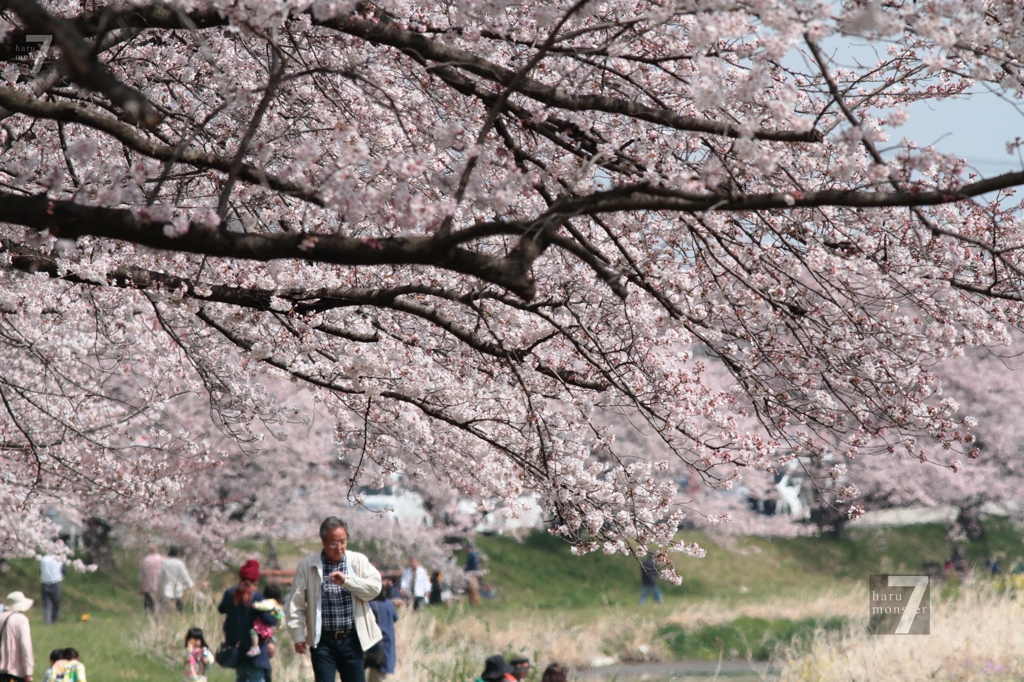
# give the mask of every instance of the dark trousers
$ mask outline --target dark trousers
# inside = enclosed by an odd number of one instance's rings
[[[58,582],[56,583],[45,583],[41,584],[41,592],[44,615],[44,623],[49,624],[55,623],[58,619],[61,601],[62,584]]]
[[[347,638],[339,640],[322,638],[318,645],[310,651],[311,659],[315,682],[335,682],[336,674],[340,674],[341,682],[365,682],[364,655],[355,630]]]
[[[239,666],[236,670],[236,682],[266,682],[266,676],[267,670],[250,666]]]
[[[156,605],[154,598],[152,594],[148,592],[143,592],[144,602],[144,607],[147,613],[154,613]]]

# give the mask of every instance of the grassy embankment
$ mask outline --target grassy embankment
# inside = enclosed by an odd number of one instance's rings
[[[787,682],[824,682],[858,680],[874,682],[930,682],[937,680],[964,682],[1017,682],[1024,679],[1024,633],[1019,624],[1024,621],[1024,596],[1018,575],[1011,580],[973,579],[931,601],[929,634],[925,636],[879,636],[868,634],[865,625],[868,618],[864,614],[841,632],[818,633],[808,645],[785,653],[777,663],[781,679]]]
[[[487,581],[497,586],[498,598],[471,610],[463,606],[400,620],[399,642],[408,653],[397,677],[402,680],[459,679],[486,655],[495,651],[526,653],[540,662],[554,660],[585,666],[597,656],[613,656],[621,660],[662,660],[681,656],[707,658],[769,654],[776,643],[809,638],[809,630],[834,618],[857,619],[866,607],[866,581],[871,572],[918,572],[923,561],[941,561],[951,553],[944,529],[933,525],[880,531],[857,531],[846,538],[738,539],[728,551],[694,532],[685,535],[710,549],[706,560],[679,559],[684,581],[680,587],[663,585],[666,604],[638,606],[638,568],[631,559],[598,554],[574,558],[563,544],[541,533],[530,536],[521,544],[507,538],[479,538],[479,545],[489,560]],[[208,599],[186,618],[170,618],[156,624],[142,616],[136,583],[134,557],[122,557],[118,572],[67,576],[61,623],[43,627],[39,605],[30,611],[39,677],[50,649],[67,646],[79,648],[94,680],[159,680],[175,677],[179,633],[194,620],[206,626],[212,647],[217,645],[216,620]],[[1003,553],[1005,567],[1022,552],[1020,533],[1004,520],[988,520],[986,541],[965,544],[969,560],[982,564],[986,556]],[[12,561],[13,570],[0,576],[1,592],[21,589],[34,598],[38,597],[37,564],[31,561]],[[303,679],[302,670],[286,658],[276,680]],[[219,574],[206,592],[215,595],[230,576]],[[217,669],[210,682],[225,682],[230,676]]]
[[[638,607],[639,572],[632,558],[597,554],[574,558],[563,544],[544,534],[531,535],[521,545],[502,538],[481,538],[478,543],[489,558],[489,580],[498,588],[498,597],[471,614],[458,609],[444,619],[463,641],[477,643],[484,640],[507,652],[546,653],[547,657],[583,664],[601,655],[636,661],[682,658],[767,658],[780,645],[810,642],[816,630],[834,631],[866,614],[866,581],[871,573],[920,572],[923,562],[941,562],[952,553],[945,528],[934,524],[883,530],[856,530],[843,538],[737,539],[728,551],[696,532],[684,536],[710,549],[703,560],[680,558],[678,567],[685,580],[681,586],[662,585],[666,605]],[[963,543],[969,560],[983,572],[985,557],[1002,554],[1004,567],[1024,552],[1020,532],[1004,519],[988,519],[986,540]],[[429,651],[432,640],[422,642]]]
[[[781,539],[739,538],[731,550],[720,547],[701,533],[684,533],[687,542],[694,541],[709,549],[706,559],[678,558],[677,567],[684,580],[679,587],[661,584],[666,599],[685,602],[719,600],[730,603],[755,601],[767,598],[804,599],[828,592],[862,588],[871,573],[920,571],[924,561],[942,561],[952,553],[944,528],[936,524],[891,529],[855,531],[840,539],[809,537]],[[633,606],[639,594],[639,573],[634,559],[597,553],[574,558],[566,546],[555,538],[539,533],[527,537],[521,545],[505,538],[480,538],[478,544],[488,557],[489,581],[498,586],[499,598],[488,607],[502,609],[595,608],[614,605]],[[964,544],[968,560],[984,565],[985,556],[1001,551],[1012,557],[1024,554],[1019,532],[1003,519],[988,520],[987,540]]]
[[[90,679],[105,682],[165,680],[180,678],[180,672],[170,670],[164,660],[130,646],[134,637],[150,626],[142,611],[142,600],[138,590],[134,557],[122,559],[119,571],[81,574],[70,570],[64,582],[61,613],[58,623],[48,626],[43,624],[42,605],[39,598],[38,563],[30,560],[10,560],[11,570],[0,575],[0,592],[4,595],[18,589],[37,601],[27,613],[30,620],[35,658],[34,679],[40,679],[48,666],[48,655],[53,649],[71,646],[79,650]],[[234,678],[219,671],[210,678],[210,682],[225,682]]]

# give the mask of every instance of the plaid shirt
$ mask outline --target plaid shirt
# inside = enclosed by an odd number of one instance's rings
[[[323,632],[343,631],[354,629],[354,609],[353,598],[350,591],[329,581],[329,575],[336,570],[347,574],[347,561],[344,554],[338,563],[332,563],[323,551],[321,557],[323,568],[323,579],[321,589],[321,626]]]

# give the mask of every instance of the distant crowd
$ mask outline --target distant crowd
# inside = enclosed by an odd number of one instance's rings
[[[456,572],[452,558],[443,569],[429,571],[413,556],[402,571],[382,571],[363,554],[348,549],[348,527],[340,518],[330,516],[319,526],[322,549],[303,558],[295,569],[288,595],[273,581],[260,590],[261,564],[253,558],[240,566],[237,583],[224,591],[217,610],[224,616],[221,643],[212,650],[202,629],[194,627],[185,632],[182,673],[184,682],[205,682],[209,668],[215,664],[234,670],[236,682],[272,682],[271,660],[277,655],[276,628],[287,627],[297,655],[309,656],[316,682],[380,682],[394,673],[397,659],[395,630],[400,608],[418,611],[427,606],[450,606],[455,596],[446,571]],[[169,547],[166,557],[153,545],[140,561],[138,577],[143,608],[150,614],[183,610],[183,597],[195,585],[177,547]],[[33,682],[30,624],[24,614],[34,603],[20,592],[8,594],[0,620],[0,682]],[[48,554],[39,562],[45,624],[56,622],[60,611],[64,562]],[[531,677],[532,665],[528,658],[517,657],[508,662],[499,654],[488,657],[476,682],[513,682]],[[43,682],[86,682],[85,665],[75,648],[53,650]],[[481,583],[482,557],[477,548],[468,542],[460,589],[472,606],[494,593],[492,588]],[[649,597],[661,603],[657,567],[649,556],[641,563],[641,604]],[[544,670],[540,682],[565,682],[566,672],[554,662]],[[285,578],[279,570],[273,577]]]
[[[497,654],[488,658],[485,662],[484,672],[474,682],[518,682],[528,677],[532,669],[529,659],[525,657],[515,657],[507,664],[503,656]],[[567,682],[566,670],[557,663],[552,663],[545,670],[541,678],[541,682]]]
[[[296,654],[308,655],[316,682],[380,682],[394,673],[397,659],[395,631],[399,607],[417,611],[428,605],[450,605],[453,591],[443,571],[428,572],[414,556],[400,573],[382,572],[361,553],[348,549],[349,535],[347,524],[337,517],[327,517],[320,526],[321,549],[301,559],[295,569],[289,594],[282,599],[272,584],[262,592],[257,589],[260,578],[260,565],[252,559],[239,568],[238,583],[225,591],[218,610],[224,615],[223,640],[215,653],[209,651],[201,632],[186,644],[189,652],[185,679],[189,682],[203,682],[210,661],[235,669],[237,682],[273,682],[270,662],[276,651],[274,628],[282,623],[288,629]],[[508,664],[500,654],[487,659],[477,680],[511,682],[527,678],[532,668],[528,658],[515,658]],[[481,557],[475,547],[468,545],[465,571],[469,584],[465,590],[471,604],[480,600]],[[546,668],[541,682],[566,682],[565,671],[555,663]]]

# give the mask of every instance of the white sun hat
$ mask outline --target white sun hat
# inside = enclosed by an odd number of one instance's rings
[[[34,600],[25,597],[22,591],[16,591],[8,594],[4,603],[5,610],[21,612],[27,611],[31,607],[34,602]]]

